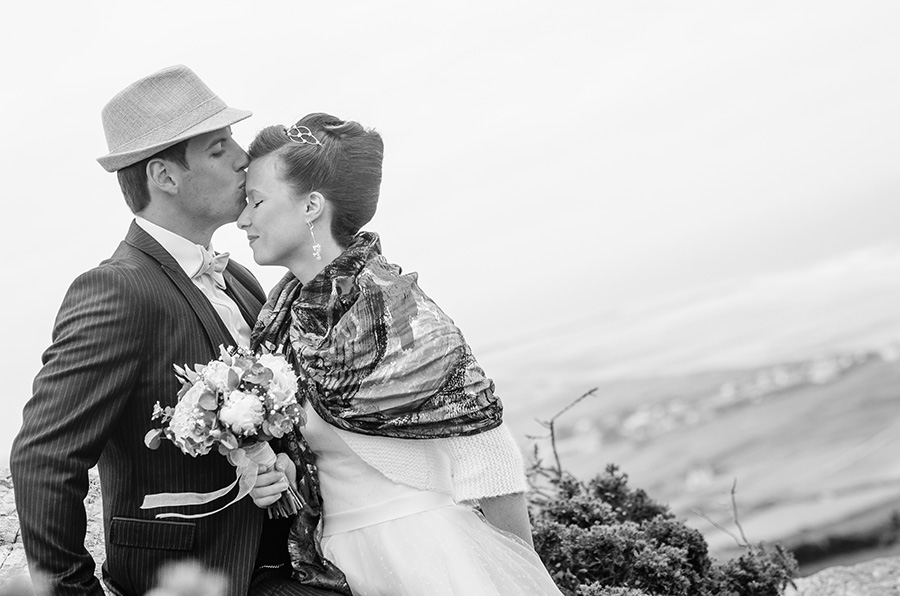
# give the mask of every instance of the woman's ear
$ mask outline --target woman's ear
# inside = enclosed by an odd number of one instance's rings
[[[146,174],[150,188],[156,188],[162,192],[171,195],[176,194],[178,184],[169,169],[167,162],[161,159],[152,159],[147,165]]]
[[[308,222],[313,222],[322,216],[325,210],[325,199],[323,195],[317,191],[313,191],[308,195],[305,208],[305,215]]]

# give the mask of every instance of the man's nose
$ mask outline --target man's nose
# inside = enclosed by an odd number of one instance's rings
[[[249,155],[243,149],[239,147],[239,153],[238,158],[236,161],[236,169],[241,170],[245,169],[249,164],[250,160]]]

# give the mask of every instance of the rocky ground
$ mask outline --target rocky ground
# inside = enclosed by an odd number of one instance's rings
[[[796,581],[796,588],[788,588],[784,596],[900,596],[900,557],[887,557],[873,560],[848,567],[832,567],[805,578]]]
[[[796,588],[789,588],[784,596],[900,596],[900,557],[888,557],[865,562],[849,567],[834,567],[826,569],[809,577],[796,580]],[[8,470],[2,469],[0,473],[0,596],[25,596],[27,592],[21,577],[27,573],[27,567],[20,536],[12,483]],[[89,493],[86,499],[88,526],[86,545],[98,563],[103,561],[104,553],[101,504],[98,477],[92,473]]]
[[[24,596],[25,592],[23,587],[22,576],[27,576],[28,570],[19,530],[19,523],[14,500],[13,484],[8,469],[0,469],[0,596]],[[92,471],[88,495],[85,501],[88,524],[85,543],[88,550],[97,562],[97,576],[100,577],[99,565],[105,559],[105,553],[102,523],[102,505],[100,496],[99,479],[95,471]]]

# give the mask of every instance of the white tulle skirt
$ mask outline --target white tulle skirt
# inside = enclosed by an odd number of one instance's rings
[[[496,529],[471,509],[458,505],[452,505],[325,537],[322,542],[324,554],[344,572],[354,596],[561,596],[537,554],[518,537]]]

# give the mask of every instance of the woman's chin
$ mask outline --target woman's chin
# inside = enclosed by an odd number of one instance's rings
[[[253,258],[256,263],[261,266],[269,264],[265,258],[263,254],[254,247],[251,242],[250,247],[253,254]]]

